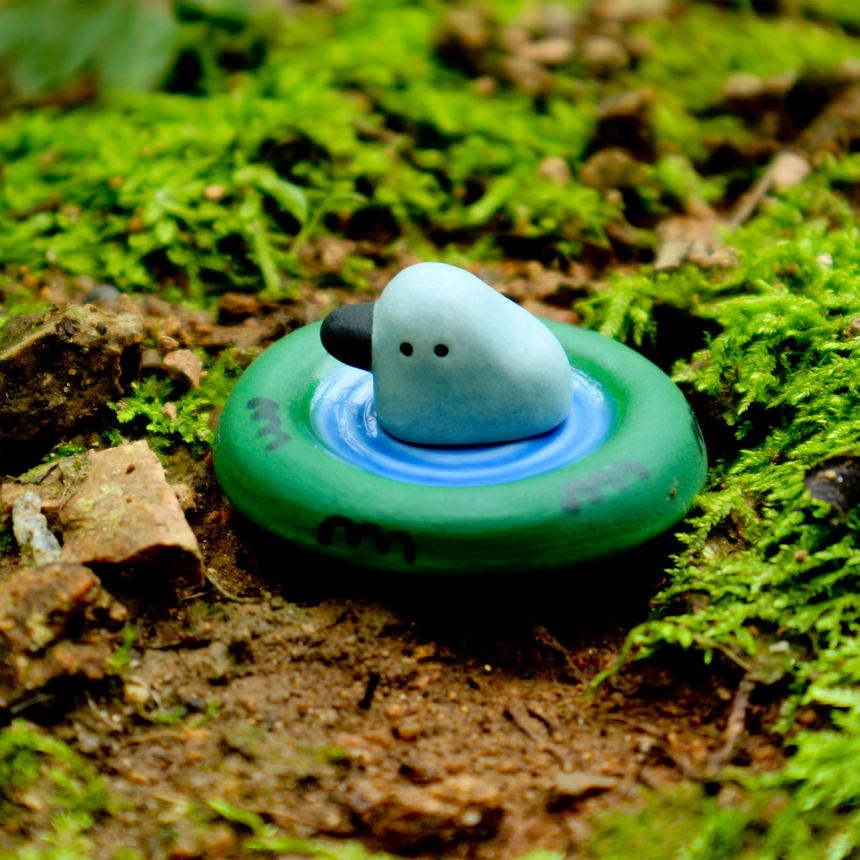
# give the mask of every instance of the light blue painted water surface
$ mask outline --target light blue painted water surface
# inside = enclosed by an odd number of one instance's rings
[[[368,473],[408,483],[439,486],[482,486],[506,483],[544,474],[583,459],[598,449],[610,433],[614,419],[614,407],[610,398],[597,381],[572,367],[574,381],[572,406],[567,418],[553,430],[519,441],[498,444],[457,447],[420,446],[403,442],[388,434],[378,423],[374,406],[372,373],[342,364],[322,380],[311,402],[311,418],[314,432],[329,453]]]

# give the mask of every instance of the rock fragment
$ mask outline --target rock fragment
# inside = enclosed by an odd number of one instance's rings
[[[583,184],[600,189],[615,188],[629,188],[641,185],[647,179],[646,167],[620,148],[614,147],[596,153],[583,164],[579,171],[579,178]]]
[[[637,21],[651,20],[665,16],[668,11],[669,4],[668,0],[597,0],[590,5],[589,10],[591,14],[606,21],[612,21],[620,23],[626,23]]]
[[[515,87],[529,93],[538,93],[548,90],[552,83],[553,78],[543,65],[525,57],[513,54],[504,58],[501,62],[501,68],[504,75]]]
[[[727,99],[749,100],[761,96],[765,90],[765,80],[759,76],[746,72],[738,72],[729,76],[723,83],[723,96]]]
[[[22,562],[27,566],[40,566],[56,560],[60,557],[61,548],[57,539],[48,528],[46,516],[41,512],[41,500],[37,493],[27,491],[20,495],[14,502],[12,514],[14,535],[20,549]]]
[[[628,52],[622,43],[615,39],[600,35],[595,35],[587,38],[583,41],[581,48],[583,58],[590,66],[607,70],[619,70],[627,67],[629,60]]]
[[[347,802],[352,811],[387,849],[396,851],[411,850],[430,845],[443,845],[462,838],[487,838],[495,831],[504,814],[496,788],[491,784],[467,774],[462,774],[437,784],[424,787],[411,786],[395,790],[383,790],[369,780],[359,780],[348,793]]]
[[[240,321],[249,317],[258,315],[261,310],[259,299],[254,295],[235,293],[226,293],[218,299],[218,312],[219,320],[225,323],[231,323]]]
[[[166,480],[163,467],[144,440],[115,448],[89,452],[57,461],[38,484],[8,483],[0,487],[0,516],[8,516],[17,498],[29,490],[38,494],[49,523],[63,533],[62,559],[70,563],[108,565],[136,570],[147,568],[157,570],[160,579],[179,577],[199,582],[201,577],[201,557],[197,541],[186,520],[176,494]]]
[[[551,801],[555,802],[566,799],[579,798],[588,794],[609,790],[617,786],[619,782],[618,778],[585,772],[574,772],[570,773],[559,773],[554,779],[551,790]]]
[[[838,457],[829,459],[820,465],[807,471],[804,483],[806,489],[812,497],[830,504],[843,518],[860,500],[860,460],[853,457]]]
[[[571,178],[570,168],[566,160],[558,156],[549,156],[540,163],[538,170],[539,175],[550,180],[559,186],[565,186],[570,184]]]
[[[4,405],[0,413],[0,441],[21,441],[67,428],[122,393],[121,360],[126,351],[140,342],[143,335],[142,319],[138,313],[115,313],[97,310],[92,306],[69,305],[40,313],[27,315],[11,320],[0,335],[0,389],[3,393]]]
[[[772,176],[773,186],[778,190],[786,190],[794,187],[802,182],[810,173],[812,169],[810,163],[804,156],[792,151],[783,151],[775,157],[772,167]]]
[[[283,334],[289,327],[290,320],[286,315],[274,314],[262,319],[254,317],[249,317],[243,320],[241,324],[230,326],[214,326],[203,336],[202,341],[207,348],[222,349],[233,345],[240,350],[245,350],[276,338]]]
[[[127,621],[127,610],[104,590],[93,571],[82,565],[56,561],[37,568],[27,568],[17,571],[0,585],[0,706],[7,706],[24,692],[38,689],[60,675],[81,674],[91,679],[102,678],[106,672],[112,648],[103,630],[117,630]]]
[[[196,510],[196,494],[193,488],[186,483],[179,482],[171,485],[172,490],[176,496],[183,511]]]
[[[202,360],[189,349],[177,349],[168,354],[163,360],[163,367],[174,381],[188,388],[199,388],[202,372]]]
[[[717,229],[718,223],[716,218],[700,218],[685,216],[675,216],[667,219],[658,226],[657,231],[660,241],[653,267],[655,271],[675,268],[687,260],[706,268],[723,268],[738,265],[732,250],[721,247],[722,240]]]
[[[572,57],[574,52],[574,46],[572,40],[564,38],[547,38],[529,42],[520,47],[517,52],[522,57],[549,66],[562,65]]]
[[[82,565],[57,561],[37,568],[27,568],[17,571],[0,585],[0,631],[14,650],[21,652],[36,652],[62,636],[77,616],[85,616],[92,622],[108,623],[113,626],[125,619],[125,609],[114,601],[101,587],[98,577],[88,568]]]

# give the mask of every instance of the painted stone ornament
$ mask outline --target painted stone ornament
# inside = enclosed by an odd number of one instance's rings
[[[371,370],[377,419],[386,432],[403,441],[423,445],[470,445],[506,442],[534,436],[557,427],[569,413],[573,394],[573,380],[569,361],[559,341],[539,320],[466,270],[440,263],[420,263],[404,270],[391,281],[376,304],[345,305],[332,313],[322,325],[322,343],[330,353],[349,364]],[[369,347],[356,348],[358,343],[369,340]]]
[[[502,573],[565,568],[632,549],[671,527],[688,512],[705,481],[707,458],[698,424],[681,392],[662,371],[627,346],[585,329],[532,317],[465,271],[440,264],[418,264],[399,273],[376,302],[353,305],[285,337],[255,361],[238,382],[221,415],[215,445],[215,471],[229,499],[252,521],[287,540],[357,565],[407,573]]]

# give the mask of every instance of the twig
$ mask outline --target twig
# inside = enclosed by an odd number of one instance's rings
[[[10,713],[17,714],[27,709],[33,705],[46,701],[49,701],[56,698],[55,694],[37,693],[37,694],[22,702],[20,702],[10,707]]]
[[[85,693],[90,708],[97,717],[108,726],[111,730],[116,731],[121,730],[123,727],[112,721],[106,716],[104,712],[100,711],[93,701],[88,691]]]
[[[250,603],[259,602],[260,597],[242,597],[234,594],[228,591],[215,579],[212,576],[208,569],[204,571],[204,578],[224,597],[234,602],[241,603]]]
[[[154,798],[170,804],[182,806],[188,806],[190,802],[189,798],[175,797],[165,794],[153,791],[150,795]]]
[[[381,675],[375,671],[371,671],[369,674],[364,696],[357,706],[363,710],[369,710],[371,706],[375,691],[381,679]]]
[[[504,713],[535,745],[538,750],[549,752],[558,762],[564,771],[570,771],[572,767],[570,760],[556,745],[545,737],[538,727],[543,728],[543,724],[529,714],[527,709],[516,703],[510,703]]]
[[[733,757],[739,739],[744,729],[746,714],[751,694],[755,686],[755,682],[747,675],[740,683],[729,715],[724,733],[725,740],[723,746],[709,756],[705,768],[708,772],[715,771],[718,766],[727,762]]]
[[[123,746],[135,745],[149,742],[153,740],[168,739],[175,739],[184,741],[187,735],[181,731],[173,729],[166,729],[142,735],[134,736],[123,741]]]
[[[531,633],[537,642],[546,646],[562,656],[565,662],[565,673],[580,683],[588,685],[588,680],[584,674],[574,661],[568,649],[563,646],[555,636],[553,636],[545,627],[532,622],[531,629]]]
[[[673,750],[666,739],[665,733],[653,726],[635,721],[621,716],[609,715],[608,719],[624,723],[639,731],[649,735],[655,739],[659,747],[675,764],[687,779],[699,779],[701,774],[685,755]]]

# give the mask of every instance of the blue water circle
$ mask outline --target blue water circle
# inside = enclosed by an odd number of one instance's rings
[[[584,458],[598,449],[608,436],[613,423],[614,408],[610,397],[595,380],[579,370],[572,368],[574,383],[572,406],[567,418],[553,430],[522,440],[497,444],[456,447],[424,446],[402,442],[386,432],[378,423],[373,398],[372,373],[342,364],[321,380],[310,405],[313,431],[328,453],[368,473],[408,483],[436,486],[482,486],[506,483],[545,474]]]

